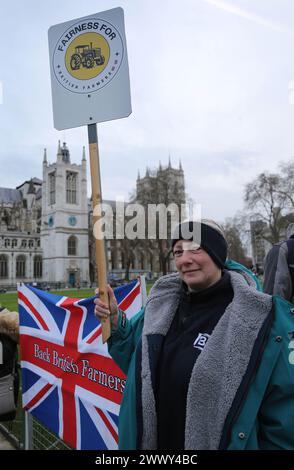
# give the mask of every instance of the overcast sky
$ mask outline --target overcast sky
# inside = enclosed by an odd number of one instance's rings
[[[103,0],[88,2],[73,0],[52,0],[45,2],[34,0],[11,2],[1,0],[1,14],[0,81],[2,85],[3,102],[0,106],[0,187],[15,187],[34,176],[42,178],[42,159],[45,146],[49,162],[55,161],[58,140],[66,141],[70,149],[72,162],[81,161],[83,145],[87,146],[86,127],[58,132],[53,126],[47,33],[48,28],[52,25],[119,6],[124,8],[133,112],[129,118],[98,124],[103,195],[105,199],[126,198],[135,187],[138,170],[144,176],[147,165],[154,169],[160,162],[166,166],[170,153],[172,165],[177,167],[180,159],[185,173],[186,191],[195,203],[202,204],[202,215],[222,221],[242,208],[244,185],[263,170],[276,171],[281,160],[290,160],[294,155],[294,107],[289,98],[291,81],[294,89],[294,4],[293,0],[150,0]]]

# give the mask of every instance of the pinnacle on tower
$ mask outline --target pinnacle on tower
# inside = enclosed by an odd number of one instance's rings
[[[44,148],[43,163],[43,164],[47,164],[47,152],[46,148]]]
[[[171,158],[169,153],[169,159],[168,168],[171,168]]]
[[[82,161],[86,161],[86,160],[85,145],[84,147],[83,145],[82,159]]]
[[[62,156],[62,152],[60,142],[60,140],[58,140],[58,147],[57,156]]]
[[[137,181],[138,180],[140,180],[140,173],[138,169]]]

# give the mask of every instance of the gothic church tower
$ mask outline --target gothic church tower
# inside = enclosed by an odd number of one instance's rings
[[[45,149],[43,164],[42,209],[41,244],[43,251],[43,279],[49,282],[62,283],[72,287],[82,286],[89,281],[88,233],[87,183],[85,149],[83,149],[81,165],[71,164],[69,151],[65,143],[62,148],[59,141],[56,163],[48,164]]]

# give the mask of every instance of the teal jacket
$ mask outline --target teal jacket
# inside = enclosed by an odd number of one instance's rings
[[[206,447],[231,450],[284,449],[294,449],[294,333],[294,309],[293,305],[278,297],[274,297],[271,310],[264,321],[254,345],[249,362],[241,382],[237,389],[223,424],[217,447]],[[129,321],[120,313],[118,328],[112,335],[108,342],[110,355],[127,375],[127,381],[120,413],[119,426],[119,448],[128,450],[141,448],[142,436],[142,403],[140,399],[142,383],[142,373],[141,369],[142,357],[142,332],[144,320],[144,309]],[[237,263],[229,262],[226,267],[230,270],[244,272],[243,267]],[[247,270],[247,275],[253,279],[256,287],[260,290],[258,279]]]

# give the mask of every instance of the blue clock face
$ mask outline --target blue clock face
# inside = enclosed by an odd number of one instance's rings
[[[68,219],[68,221],[71,226],[75,226],[77,222],[77,220],[75,216],[70,216]]]
[[[50,217],[49,215],[48,222],[48,226],[51,227],[54,225],[54,219],[52,215]]]

